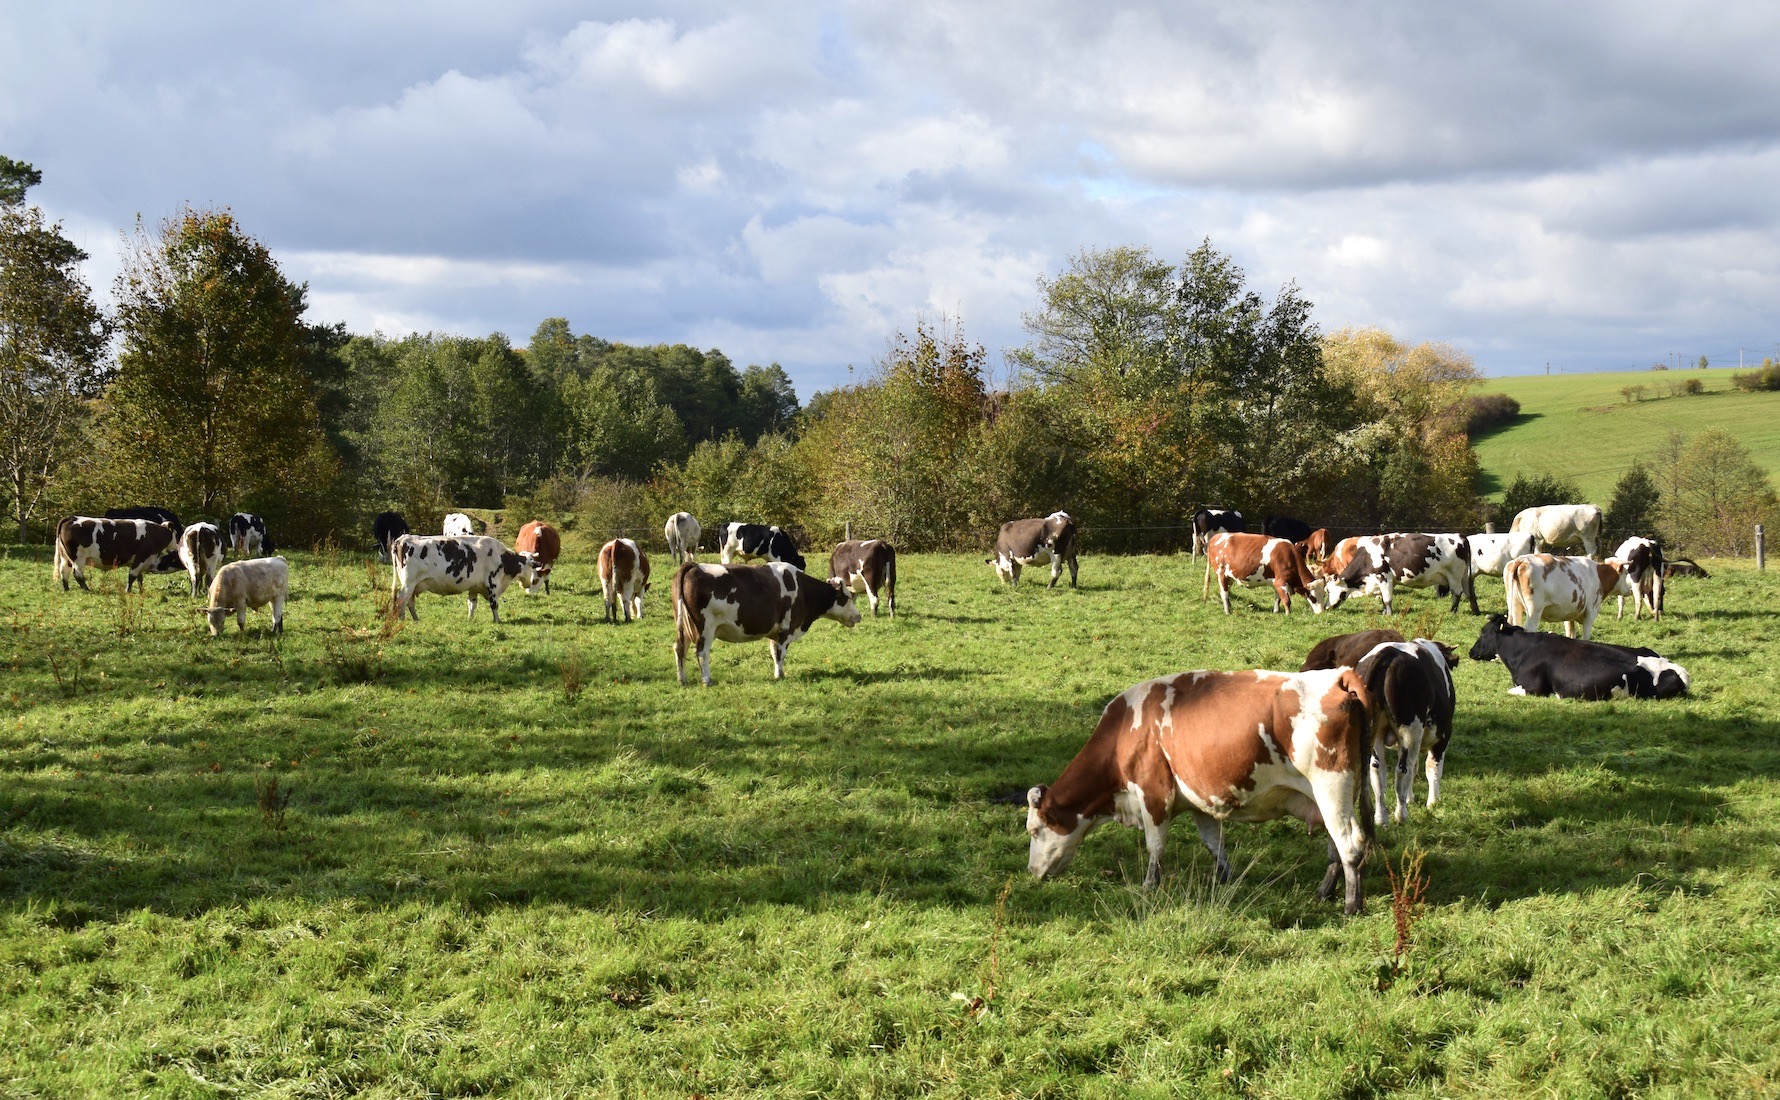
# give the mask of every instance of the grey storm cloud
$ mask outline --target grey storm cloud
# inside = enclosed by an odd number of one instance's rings
[[[546,316],[611,339],[719,346],[740,362],[782,362],[804,393],[845,380],[920,316],[959,314],[970,336],[996,349],[1023,343],[1019,314],[1035,305],[1035,282],[1082,248],[1138,243],[1173,258],[1208,237],[1268,289],[1295,280],[1327,329],[1376,323],[1407,339],[1455,342],[1491,371],[1643,364],[1679,348],[1715,355],[1772,340],[1771,305],[1780,286],[1780,155],[1774,67],[1735,61],[1780,31],[1780,8],[1745,2],[1691,10],[1673,5],[1194,3],[811,3],[751,4],[327,4],[268,8],[223,4],[13,5],[0,14],[0,150],[44,170],[36,200],[82,234],[98,279],[115,270],[117,233],[192,205],[228,205],[311,290],[312,315],[365,331],[505,332],[521,343]]]

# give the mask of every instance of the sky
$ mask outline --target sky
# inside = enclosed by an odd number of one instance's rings
[[[45,181],[29,195],[89,253],[88,280],[108,296],[129,233],[192,207],[227,207],[309,291],[310,317],[361,332],[503,333],[520,346],[548,316],[606,340],[719,347],[738,364],[780,362],[803,397],[869,372],[895,332],[953,317],[993,360],[1028,340],[1020,316],[1039,306],[1037,284],[1083,250],[1136,244],[1174,262],[1205,240],[1234,258],[1265,297],[1294,281],[1324,330],[1378,325],[1405,341],[1453,343],[1489,374],[1621,368],[1780,354],[1780,194],[1780,5],[1569,2],[1151,3],[762,0],[747,5],[536,0],[260,4],[76,0],[0,5],[0,153],[35,164]]]

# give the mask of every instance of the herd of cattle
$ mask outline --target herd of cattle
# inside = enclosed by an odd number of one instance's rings
[[[1295,816],[1328,834],[1329,866],[1319,894],[1327,900],[1343,878],[1348,913],[1361,907],[1360,865],[1376,827],[1408,818],[1415,762],[1425,756],[1428,806],[1436,804],[1455,708],[1453,647],[1385,629],[1326,638],[1311,650],[1300,671],[1195,671],[1145,681],[1113,697],[1089,741],[1053,784],[1028,790],[1029,869],[1040,878],[1063,871],[1089,830],[1109,819],[1143,829],[1149,854],[1147,884],[1156,883],[1169,820],[1187,812],[1226,880],[1223,823]],[[1431,589],[1478,614],[1476,575],[1502,576],[1508,613],[1489,616],[1469,655],[1505,665],[1515,693],[1595,700],[1626,696],[1665,699],[1689,690],[1688,671],[1649,649],[1594,643],[1591,628],[1608,595],[1661,617],[1668,574],[1704,571],[1691,561],[1667,562],[1655,540],[1633,537],[1599,561],[1600,509],[1582,505],[1530,508],[1516,516],[1508,534],[1384,534],[1340,539],[1297,520],[1270,516],[1261,534],[1249,534],[1240,511],[1202,509],[1193,518],[1192,555],[1207,558],[1202,599],[1216,578],[1225,614],[1231,586],[1266,581],[1275,591],[1274,610],[1289,613],[1294,594],[1319,614],[1358,594],[1375,594],[1390,615],[1396,588]],[[693,515],[680,511],[667,520],[678,680],[685,685],[688,652],[709,687],[711,643],[768,640],[777,680],[789,646],[823,617],[854,627],[863,619],[855,595],[895,615],[896,551],[882,539],[848,540],[833,548],[827,581],[811,575],[795,541],[780,527],[738,522],[721,524],[712,540],[721,565],[696,561],[703,531]],[[223,529],[208,522],[185,527],[166,509],[140,508],[63,519],[55,535],[55,577],[87,587],[86,570],[126,568],[126,592],[148,572],[188,572],[194,597],[207,580],[209,630],[220,635],[231,613],[244,631],[247,609],[271,606],[274,632],[281,632],[289,575],[258,516],[237,512]],[[466,594],[471,618],[481,597],[498,624],[500,598],[515,580],[529,593],[546,592],[562,539],[547,522],[526,523],[510,549],[461,512],[446,516],[440,536],[416,535],[397,512],[384,512],[372,524],[379,555],[393,566],[392,613],[416,618],[417,593]],[[1066,567],[1076,587],[1078,534],[1074,518],[1061,512],[1002,524],[990,562],[1003,582],[1016,586],[1023,567],[1049,565],[1052,588]],[[640,618],[650,582],[649,557],[634,540],[619,537],[602,545],[596,562],[608,622]],[[1562,622],[1565,635],[1538,633],[1540,622]],[[1545,552],[1573,545],[1584,550],[1577,558]]]

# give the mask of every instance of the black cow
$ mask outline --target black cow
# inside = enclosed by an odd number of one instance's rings
[[[1294,543],[1302,543],[1308,540],[1314,529],[1307,523],[1296,518],[1281,516],[1266,516],[1263,522],[1263,532],[1270,537],[1281,538]]]
[[[1509,624],[1505,615],[1491,615],[1469,655],[1476,661],[1500,660],[1509,671],[1514,685],[1510,694],[1547,695],[1594,701],[1626,696],[1663,699],[1686,693],[1691,686],[1687,670],[1646,648],[1618,646],[1526,630]]]
[[[1426,748],[1425,772],[1428,784],[1427,805],[1430,809],[1438,802],[1445,755],[1453,730],[1455,691],[1450,669],[1457,661],[1452,647],[1419,637],[1412,642],[1383,642],[1362,657],[1355,669],[1375,704],[1372,714],[1372,777],[1376,823],[1383,826],[1390,819],[1386,799],[1386,751],[1395,747],[1395,820],[1405,823],[1413,791],[1413,764]]]
[[[718,527],[716,539],[721,562],[728,565],[736,559],[789,563],[801,572],[806,569],[806,561],[789,535],[776,526],[737,522],[723,523]]]
[[[255,514],[239,512],[232,515],[228,523],[229,549],[241,557],[271,555],[276,549],[269,538],[263,518]]]
[[[1071,588],[1077,587],[1077,531],[1075,521],[1067,512],[1059,511],[1046,517],[1014,520],[1004,523],[998,533],[995,555],[985,561],[994,565],[1000,579],[1016,586],[1022,567],[1050,563],[1051,577],[1048,587],[1054,587],[1060,577],[1063,566],[1068,565]]]
[[[1192,517],[1192,539],[1190,556],[1196,556],[1202,552],[1211,535],[1220,531],[1235,533],[1246,532],[1246,522],[1241,511],[1203,508],[1195,512]]]
[[[868,598],[873,616],[877,616],[880,590],[884,591],[890,616],[895,617],[896,551],[889,543],[877,539],[843,541],[837,545],[831,555],[830,581]]]
[[[178,568],[177,537],[171,526],[143,519],[115,519],[69,516],[58,523],[54,553],[54,575],[66,592],[70,575],[83,589],[87,589],[86,570],[94,566],[107,570],[119,567],[127,567],[126,593],[134,586],[143,586],[142,576],[170,553]]]
[[[401,514],[393,511],[385,511],[377,515],[373,522],[373,536],[378,548],[379,557],[386,562],[390,560],[390,548],[394,541],[402,535],[410,533],[410,528]]]

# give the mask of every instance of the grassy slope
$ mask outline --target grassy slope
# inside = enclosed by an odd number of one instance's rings
[[[463,623],[460,601],[423,596],[421,623],[379,641],[373,571],[354,559],[298,557],[286,639],[203,637],[189,600],[155,581],[146,600],[51,589],[47,563],[14,549],[0,577],[0,1091],[8,1095],[1002,1096],[1773,1095],[1780,1084],[1779,726],[1771,702],[1780,686],[1780,577],[1718,562],[1711,581],[1676,584],[1662,624],[1603,621],[1603,640],[1647,643],[1691,666],[1697,691],[1684,702],[1586,704],[1508,697],[1502,668],[1465,661],[1444,805],[1386,833],[1389,853],[1425,846],[1432,886],[1403,977],[1377,990],[1394,932],[1384,874],[1375,855],[1367,914],[1350,920],[1314,900],[1324,849],[1297,825],[1231,826],[1239,883],[1214,890],[1193,829],[1176,829],[1161,890],[1145,894],[1140,834],[1104,826],[1059,881],[1028,878],[1022,810],[989,799],[1053,777],[1085,739],[1108,695],[1148,675],[1191,667],[1294,666],[1317,637],[1375,624],[1367,609],[1273,617],[1251,591],[1228,619],[1198,599],[1198,574],[1181,558],[1085,559],[1083,590],[999,589],[979,557],[904,557],[904,616],[847,631],[825,622],[790,652],[787,681],[773,684],[765,646],[718,646],[710,691],[672,683],[669,616],[657,592],[640,624],[603,627],[586,565],[565,560],[555,596],[510,599],[504,624]],[[1412,598],[1406,624],[1467,645],[1477,622]],[[291,796],[283,831],[269,827],[255,789],[273,777]],[[562,685],[579,664],[586,687],[571,701]]]
[[[1479,392],[1504,392],[1521,402],[1522,420],[1477,441],[1476,450],[1485,475],[1484,490],[1494,499],[1518,474],[1554,474],[1578,483],[1587,499],[1605,507],[1620,476],[1636,458],[1649,458],[1672,428],[1693,434],[1711,427],[1723,428],[1739,438],[1771,476],[1780,474],[1780,393],[1743,394],[1731,388],[1733,368],[1497,378],[1486,381]],[[1697,396],[1654,399],[1668,385],[1692,378],[1703,380],[1707,392]],[[1627,404],[1619,391],[1629,385],[1645,385],[1650,391],[1643,402]]]

